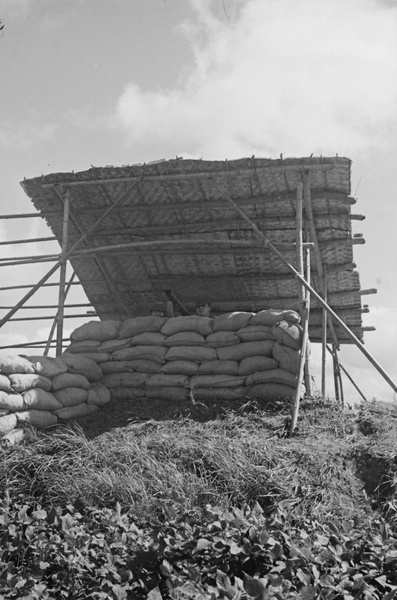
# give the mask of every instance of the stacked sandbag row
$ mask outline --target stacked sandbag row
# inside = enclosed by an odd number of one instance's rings
[[[0,357],[0,438],[7,436],[13,437],[12,432],[27,423],[39,429],[67,420],[90,414],[110,400],[110,394],[106,387],[98,382],[103,373],[96,363],[88,359],[58,358],[39,356],[28,356],[10,355]]]
[[[295,311],[264,310],[257,313],[237,312],[210,318],[195,316],[169,318],[150,316],[132,318],[121,323],[117,321],[89,322],[74,331],[66,355],[88,357],[99,362],[104,375],[101,381],[109,390],[113,399],[140,398],[161,398],[173,400],[183,400],[190,396],[197,400],[216,399],[235,399],[247,396],[291,398],[294,394],[299,366],[301,337],[302,331],[299,325],[300,317]]]

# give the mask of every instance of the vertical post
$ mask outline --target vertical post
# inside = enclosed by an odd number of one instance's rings
[[[306,394],[309,396],[312,396],[312,384],[310,372],[310,365],[309,342],[309,329],[310,307],[310,292],[306,289],[304,289],[305,297],[305,301],[307,309],[306,322],[303,326],[304,327],[306,323],[307,331],[305,352],[304,367],[304,378],[306,390]],[[311,258],[310,249],[307,247],[305,257],[305,262],[306,280],[309,285],[311,284],[311,264],[310,262]]]
[[[328,314],[325,308],[323,306],[322,313],[322,358],[321,381],[321,394],[323,398],[325,398],[326,392],[326,361],[327,339],[327,320]],[[323,293],[324,301],[328,303],[327,296],[328,289],[327,286],[327,272],[324,267],[324,286]]]
[[[339,368],[337,353],[337,346],[334,344],[332,344],[333,369],[334,384],[335,394],[335,398],[338,403],[340,402],[339,380],[338,374]]]
[[[46,343],[46,346],[43,353],[44,356],[48,356],[49,351],[57,323],[57,315],[54,320],[52,324],[48,339]],[[70,289],[76,274],[73,272],[65,291],[64,298],[66,301],[66,297]]]
[[[303,221],[302,217],[303,207],[303,185],[302,181],[299,181],[297,186],[296,209],[296,254],[297,270],[303,277],[303,236],[302,225]],[[300,284],[298,288],[298,296],[301,312],[303,312],[304,308],[305,288]]]
[[[297,378],[297,384],[292,408],[292,412],[290,426],[290,435],[292,435],[296,427],[297,423],[299,408],[302,385],[304,374],[304,367],[306,359],[308,340],[309,319],[310,309],[310,292],[306,287],[307,291],[305,301],[305,305],[302,322],[303,331],[301,353],[299,366],[299,370]],[[306,248],[306,265],[310,265],[310,252],[309,248]],[[310,266],[308,272],[310,277]]]
[[[62,245],[62,250],[60,272],[59,290],[58,299],[58,310],[56,318],[57,322],[56,353],[57,357],[62,354],[63,326],[65,296],[65,287],[67,263],[67,259],[65,256],[67,251],[68,237],[69,214],[70,208],[70,190],[68,188],[63,196],[64,206],[63,222]]]

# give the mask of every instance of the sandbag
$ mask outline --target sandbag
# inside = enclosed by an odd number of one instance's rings
[[[253,385],[247,394],[247,397],[250,399],[285,399],[293,399],[295,395],[295,388],[291,386],[279,383],[263,383],[261,384]]]
[[[250,390],[251,389],[244,386],[239,387],[217,388],[196,388],[192,390],[191,394],[194,401],[199,401],[232,400],[237,400],[245,397]]]
[[[148,377],[145,373],[131,372],[123,372],[119,373],[112,373],[104,375],[101,379],[100,382],[108,388],[121,387],[139,387],[144,386]]]
[[[130,345],[133,346],[143,346],[147,345],[160,346],[162,345],[166,337],[165,335],[159,332],[145,332],[136,335],[131,338]]]
[[[292,373],[280,368],[262,371],[258,371],[247,376],[246,381],[246,385],[250,385],[262,383],[276,383],[280,384],[289,385],[292,387],[295,387],[297,383],[297,377]]]
[[[174,360],[168,362],[161,367],[160,372],[166,374],[178,374],[185,375],[189,376],[194,375],[198,372],[199,364],[193,361],[183,360]]]
[[[229,346],[234,345],[240,343],[240,339],[236,333],[231,331],[218,331],[211,334],[206,337],[206,345],[209,347],[216,348]]]
[[[282,316],[283,320],[285,320],[291,323],[300,323],[301,319],[301,316],[296,311],[290,310],[285,310]]]
[[[225,388],[243,386],[246,378],[242,376],[221,374],[205,375],[200,375],[200,374],[190,378],[190,386],[193,390],[198,387],[221,388]]]
[[[123,339],[116,339],[108,340],[102,343],[101,344],[98,349],[98,352],[104,352],[110,354],[115,351],[129,346],[132,338],[127,338]]]
[[[140,359],[151,360],[163,364],[168,349],[164,346],[147,345],[145,346],[134,346],[127,348],[119,350],[112,354],[112,359],[116,361],[130,361],[136,359]]]
[[[188,316],[183,316],[168,318],[160,330],[164,335],[169,336],[185,331],[194,331],[204,336],[209,335],[213,330],[213,319],[208,317],[203,317],[196,315],[192,315]]]
[[[26,358],[22,356],[18,355],[8,355],[4,356],[0,356],[0,373],[7,375],[9,374],[16,373],[23,374],[28,373],[32,374],[35,373],[35,365]]]
[[[165,338],[164,345],[168,347],[177,346],[186,346],[205,345],[206,341],[203,335],[196,332],[190,331],[183,331],[170,336]]]
[[[73,406],[86,402],[88,398],[88,391],[82,388],[76,387],[70,387],[55,391],[53,393],[54,396],[62,406],[57,408]]]
[[[18,424],[19,423],[27,423],[31,425],[37,429],[43,429],[46,427],[54,425],[57,423],[57,416],[53,413],[47,410],[43,410],[29,409],[29,410],[18,412],[16,414]]]
[[[250,322],[250,325],[264,325],[272,327],[279,321],[282,320],[285,311],[281,310],[271,309],[267,309],[260,311],[253,316]]]
[[[237,335],[242,342],[258,341],[265,340],[275,340],[270,326],[260,325],[249,325],[237,331]]]
[[[275,339],[285,345],[297,350],[301,349],[303,331],[300,325],[296,324],[292,324],[288,322],[283,320],[273,327],[272,331]]]
[[[108,361],[101,364],[101,368],[103,375],[110,373],[130,371],[133,373],[134,369],[129,361]]]
[[[239,365],[238,361],[230,360],[214,360],[210,361],[206,361],[200,364],[198,372],[200,374],[222,374],[239,375]]]
[[[176,402],[181,402],[187,399],[189,390],[182,387],[163,386],[159,387],[151,387],[146,390],[146,399],[155,399],[166,400]]]
[[[219,331],[237,331],[246,325],[250,320],[255,313],[249,312],[237,312],[226,313],[215,317],[213,321],[213,328],[214,332]]]
[[[108,353],[101,352],[97,351],[99,352],[83,352],[76,354],[68,354],[68,352],[65,352],[62,356],[62,357],[69,356],[78,356],[78,358],[85,358],[94,362],[100,365],[104,362],[111,360],[111,355]]]
[[[90,321],[84,324],[73,331],[70,337],[73,342],[87,340],[106,341],[118,337],[118,333],[122,322],[115,320],[105,320],[103,321]]]
[[[160,330],[167,319],[166,317],[150,316],[145,316],[141,317],[137,317],[128,319],[122,323],[118,333],[117,337],[123,339],[132,337],[141,333],[152,331],[153,332],[160,331]]]
[[[0,409],[4,409],[13,412],[20,410],[24,410],[26,408],[24,404],[23,398],[21,394],[9,394],[0,390]]]
[[[7,415],[11,412],[9,409],[5,409],[1,408],[0,411],[0,417]]]
[[[248,375],[257,371],[275,369],[278,367],[278,362],[273,358],[261,355],[257,355],[253,356],[249,356],[241,360],[239,364],[239,375]]]
[[[301,350],[296,350],[278,342],[277,341],[273,348],[273,357],[277,360],[280,367],[295,374],[298,374],[299,370]]]
[[[213,360],[217,359],[217,354],[215,349],[202,346],[176,346],[168,349],[168,350],[165,356],[165,361],[182,360],[187,360],[195,362],[201,362],[209,360]]]
[[[99,365],[92,360],[78,355],[65,355],[60,359],[65,362],[67,366],[67,371],[70,373],[80,374],[85,376],[90,382],[95,381],[100,379],[102,375],[102,371]]]
[[[50,379],[39,374],[35,373],[36,374],[10,374],[9,377],[10,383],[11,381],[13,391],[18,393],[26,391],[33,388],[40,388],[46,391],[51,391],[51,381]]]
[[[0,438],[7,434],[11,431],[17,427],[17,417],[13,414],[9,414],[5,416],[0,416]]]
[[[100,347],[101,343],[100,341],[96,341],[88,339],[86,340],[77,341],[70,343],[64,351],[69,354],[90,353],[94,352]]]
[[[87,378],[83,375],[75,373],[65,373],[55,376],[52,380],[52,390],[57,391],[69,387],[75,387],[82,388],[86,390],[90,389],[91,384]]]
[[[88,391],[88,395],[87,404],[89,405],[93,404],[99,406],[103,406],[107,404],[107,403],[111,401],[111,395],[109,389],[102,384],[98,382],[94,382],[92,386]]]
[[[35,409],[39,410],[50,411],[55,410],[61,407],[59,400],[51,393],[40,388],[34,388],[22,393],[22,396],[24,405],[24,409]]]
[[[158,373],[161,369],[162,363],[158,362],[154,360],[146,359],[137,359],[129,361],[123,361],[128,367],[126,371],[130,370],[141,373]]]
[[[13,392],[13,389],[12,389],[10,380],[8,376],[1,374],[0,375],[0,391],[3,391],[11,393]]]
[[[117,387],[109,389],[111,396],[111,400],[131,400],[144,399],[146,396],[146,391],[144,388],[132,387],[128,388],[124,387]]]
[[[189,382],[188,376],[180,374],[168,374],[160,373],[158,374],[149,375],[145,385],[148,387],[162,387],[160,386],[168,387],[172,386],[173,387],[184,387],[188,386]]]
[[[62,408],[55,413],[59,420],[64,422],[69,420],[88,416],[98,411],[99,407],[94,404],[88,405],[87,403],[83,403],[78,405]]]
[[[1,445],[16,445],[21,443],[25,440],[31,439],[31,435],[29,431],[22,428],[18,428],[11,431],[7,434],[2,437],[0,433],[1,441]]]
[[[67,365],[61,359],[57,358],[42,356],[38,356],[35,355],[26,357],[35,365],[35,371],[41,375],[51,378],[54,376],[67,371]]]
[[[262,340],[264,341],[248,342],[242,342],[234,346],[219,348],[216,350],[219,360],[235,360],[239,361],[250,356],[260,355],[272,357],[272,350],[275,342],[271,340]]]

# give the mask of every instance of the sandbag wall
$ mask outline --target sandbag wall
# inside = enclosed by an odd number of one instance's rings
[[[111,399],[109,391],[100,381],[103,372],[96,363],[88,358],[68,356],[61,358],[53,358],[41,356],[28,356],[11,355],[0,357],[0,438],[13,440],[27,423],[40,430],[56,423],[91,414]]]
[[[293,311],[264,310],[257,313],[245,312],[234,312],[210,318],[195,316],[185,316],[170,318],[151,316],[132,318],[121,323],[117,321],[91,321],[76,329],[71,336],[72,342],[65,352],[65,357],[80,356],[96,361],[104,372],[100,382],[109,389],[112,399],[158,398],[176,401],[191,398],[195,400],[220,399],[230,400],[246,397],[271,398],[292,398],[295,392],[299,367],[302,332],[299,314]]]

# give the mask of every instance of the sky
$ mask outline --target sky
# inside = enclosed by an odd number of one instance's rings
[[[34,208],[20,186],[21,180],[49,173],[85,170],[93,166],[132,164],[172,158],[234,159],[253,155],[264,158],[345,155],[352,160],[352,195],[358,199],[351,212],[365,215],[365,221],[353,221],[353,233],[362,233],[366,243],[353,248],[362,289],[377,288],[377,294],[363,296],[363,304],[368,304],[371,312],[363,315],[364,325],[377,328],[364,334],[365,348],[397,384],[397,273],[396,264],[397,180],[394,168],[397,154],[397,0],[62,0],[0,0],[0,19],[4,27],[0,33],[0,215],[31,213]],[[52,235],[41,219],[0,219],[0,258],[59,253],[59,244],[52,242],[7,245],[3,243]],[[341,346],[340,360],[368,399],[397,402],[397,394],[355,346]],[[51,320],[8,322],[0,331],[0,346],[47,339]],[[51,266],[47,264],[2,267],[2,286],[36,283]],[[32,305],[57,305],[56,287],[40,290],[13,318],[54,314],[55,309],[29,310]],[[0,291],[0,315],[22,298],[24,290]],[[361,396],[344,378],[345,403],[354,404]],[[316,346],[312,354],[312,371],[320,388],[320,353]],[[67,298],[69,303],[87,302],[76,287]],[[66,335],[87,318],[66,321]],[[333,396],[332,376],[327,378],[327,395]],[[85,314],[84,306],[73,311]]]

